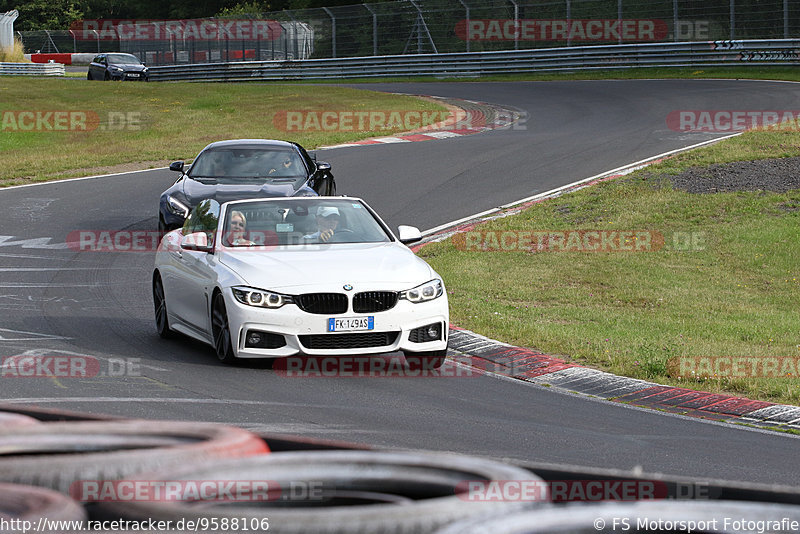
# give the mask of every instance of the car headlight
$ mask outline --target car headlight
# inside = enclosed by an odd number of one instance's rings
[[[168,195],[166,204],[169,211],[174,214],[182,217],[185,219],[189,216],[190,208],[178,200],[174,196]]]
[[[122,68],[114,66],[113,66],[109,68],[115,72],[122,72],[123,70]]]
[[[400,298],[408,300],[411,302],[416,303],[428,301],[435,299],[442,295],[444,290],[442,281],[438,279],[434,279],[412,289],[400,292]]]
[[[233,294],[237,301],[243,304],[251,306],[269,308],[279,308],[286,304],[294,303],[293,296],[241,286],[232,287]]]

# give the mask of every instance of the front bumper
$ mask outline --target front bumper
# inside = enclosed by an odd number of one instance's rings
[[[298,355],[349,355],[374,354],[398,351],[421,352],[444,350],[447,346],[449,315],[446,294],[429,302],[417,303],[401,300],[390,310],[372,313],[359,313],[351,312],[335,315],[312,314],[303,311],[293,303],[277,309],[258,308],[242,304],[233,297],[231,290],[226,288],[224,295],[235,355],[240,358],[274,358]],[[374,316],[374,328],[368,331],[348,332],[327,332],[329,318]],[[258,348],[247,346],[247,335],[253,331],[282,337],[284,345],[274,348]],[[413,341],[413,330],[433,324],[439,324],[441,334],[439,340],[418,342]]]
[[[111,75],[112,80],[119,81],[148,81],[149,77],[147,73],[135,72],[112,72]]]

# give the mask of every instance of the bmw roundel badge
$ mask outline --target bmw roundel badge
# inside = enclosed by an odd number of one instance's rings
[[[349,284],[345,284],[343,287],[343,289],[347,291],[351,291],[353,288],[353,286]]]

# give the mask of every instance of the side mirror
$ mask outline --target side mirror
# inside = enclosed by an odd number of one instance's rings
[[[404,244],[409,244],[417,242],[421,240],[422,236],[420,231],[418,228],[411,226],[402,225],[398,226],[399,240]]]
[[[175,161],[170,164],[169,169],[171,171],[179,172],[183,172],[184,168],[184,162],[182,161]]]
[[[317,162],[317,171],[320,172],[324,172],[329,171],[331,170],[331,166],[329,163],[320,161],[321,162]]]
[[[188,250],[193,250],[207,252],[212,252],[212,247],[208,241],[209,241],[207,233],[203,232],[195,232],[183,237],[180,244],[181,248]]]

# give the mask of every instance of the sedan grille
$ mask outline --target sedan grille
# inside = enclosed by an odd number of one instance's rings
[[[386,291],[374,291],[370,292],[365,292],[357,293],[353,299],[353,311],[359,313],[371,313],[385,311],[394,307],[398,299],[398,293]]]
[[[348,308],[348,300],[346,295],[335,293],[311,293],[299,295],[296,299],[296,302],[299,308],[307,313],[318,314],[338,314],[346,312]]]
[[[400,332],[369,332],[367,333],[333,334],[301,335],[299,337],[300,342],[305,348],[322,350],[335,349],[350,349],[359,348],[382,347],[388,346],[394,344]]]

